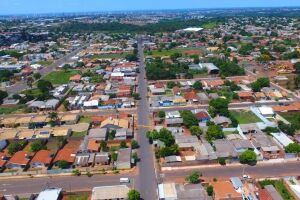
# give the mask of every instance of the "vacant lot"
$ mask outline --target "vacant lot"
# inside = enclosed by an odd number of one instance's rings
[[[244,124],[253,123],[261,122],[261,121],[255,114],[250,111],[240,110],[236,111],[230,111],[230,112],[237,120],[240,124]]]
[[[65,84],[69,82],[69,78],[74,75],[78,74],[78,71],[76,70],[69,70],[67,71],[54,71],[45,76],[43,79],[50,81],[53,84]]]
[[[199,48],[174,48],[176,49],[164,50],[156,50],[148,52],[145,52],[145,54],[151,56],[156,57],[169,56],[175,53],[180,53],[184,55],[186,54],[191,55],[192,55],[191,52],[194,51],[196,55],[197,54],[198,54],[203,51]]]
[[[109,54],[95,55],[91,57],[94,59],[110,59],[108,58],[114,59],[118,59],[125,58],[128,53],[123,53],[121,54]]]
[[[88,200],[90,195],[89,194],[88,192],[81,192],[83,193],[73,194],[69,194],[64,196],[63,200]]]
[[[0,114],[10,114],[15,113],[22,112],[25,106],[21,105],[15,105],[17,106],[7,107],[0,107]]]
[[[293,124],[296,129],[299,130],[300,128],[300,112],[289,112],[287,113],[280,113],[280,115],[292,124]]]

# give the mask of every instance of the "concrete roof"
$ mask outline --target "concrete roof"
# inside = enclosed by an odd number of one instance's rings
[[[127,197],[127,193],[128,193],[130,189],[125,185],[117,185],[113,186],[108,186],[94,187],[92,190],[92,196],[91,200],[97,200],[114,199],[126,199]]]

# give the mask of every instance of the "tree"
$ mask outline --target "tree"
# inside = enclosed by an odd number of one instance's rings
[[[158,117],[161,118],[165,118],[165,111],[159,111],[158,113]]]
[[[185,126],[189,128],[193,126],[197,126],[199,121],[198,120],[196,116],[190,111],[188,110],[183,110],[185,111],[181,111],[181,114],[180,112],[182,119],[183,117],[183,122]]]
[[[117,160],[118,156],[119,155],[115,152],[114,151],[111,155],[112,160],[115,161]]]
[[[120,148],[127,148],[128,147],[126,143],[126,141],[121,141],[120,146]]]
[[[131,143],[131,147],[132,149],[136,149],[139,148],[139,145],[137,141],[136,140],[132,140]]]
[[[34,73],[33,76],[35,80],[37,80],[41,78],[41,74],[39,73]]]
[[[191,126],[193,127],[189,127],[191,128],[189,129],[192,135],[194,135],[198,137],[199,138],[203,133],[202,129],[198,126]]]
[[[176,85],[176,83],[172,81],[168,81],[170,82],[167,82],[167,88],[170,89],[174,88]]]
[[[244,151],[239,157],[240,163],[245,164],[255,164],[257,160],[257,156],[254,151],[248,150]]]
[[[198,91],[203,89],[202,83],[200,81],[196,81],[193,85],[193,88]]]
[[[229,102],[227,99],[221,98],[216,98],[218,99],[214,99],[210,100],[209,104],[209,108],[208,110],[211,116],[214,117],[217,115],[225,116],[227,117],[229,116],[229,112],[228,108]]]
[[[291,136],[292,136],[294,135],[296,131],[295,126],[292,122],[292,124],[285,124],[284,122],[280,121],[278,123],[278,128],[283,132]]]
[[[177,144],[173,144],[173,145],[163,147],[159,149],[159,153],[158,151],[160,157],[165,157],[173,155],[178,155],[179,151],[179,146]]]
[[[214,192],[214,190],[213,186],[209,185],[208,187],[207,185],[206,191],[208,195],[209,196],[213,196]]]
[[[300,153],[300,145],[296,143],[290,143],[289,145],[285,147],[286,154],[287,153]]]
[[[47,92],[48,94],[49,92],[49,90],[53,89],[53,86],[51,82],[46,80],[41,79],[41,81],[40,79],[37,83],[37,88],[43,93]]]
[[[113,140],[115,138],[116,130],[111,130],[108,134],[108,138],[109,140]]]
[[[46,150],[47,148],[47,147],[43,141],[39,140],[36,141],[31,144],[31,151],[33,152],[37,152],[41,150]]]
[[[27,79],[27,84],[31,89],[32,87],[32,83],[33,85],[34,80],[30,75]]]
[[[72,171],[72,174],[75,176],[80,176],[81,174],[81,172],[77,169],[76,169]]]
[[[300,62],[298,62],[294,64],[294,68],[296,72],[296,73],[300,73]]]
[[[23,146],[21,142],[13,142],[9,144],[8,147],[8,152],[11,156],[12,155],[21,150],[22,150]]]
[[[138,59],[137,54],[127,54],[125,57],[125,59],[129,61],[130,62],[139,60]]]
[[[219,157],[218,160],[219,164],[222,165],[226,165],[226,161],[225,158],[221,157]]]
[[[128,200],[140,200],[140,193],[136,190],[132,189],[128,192],[127,197],[128,195]]]
[[[135,100],[140,100],[140,94],[138,93],[133,93],[132,96]]]
[[[260,92],[263,87],[270,87],[270,82],[269,78],[263,77],[262,78],[258,78],[256,81],[251,84],[251,87],[254,92]]]
[[[201,181],[199,179],[202,174],[200,172],[196,171],[195,171],[193,172],[192,173],[192,174],[186,177],[186,181],[187,181],[192,184],[197,184]]]
[[[69,64],[64,64],[62,68],[64,72],[67,72],[71,67],[71,65]]]
[[[66,161],[64,160],[60,160],[56,162],[56,166],[57,166],[62,169],[64,169],[68,167],[69,165],[70,164]]]
[[[207,131],[206,136],[209,141],[214,141],[212,140],[220,139],[224,138],[224,134],[221,127],[217,125],[213,124],[211,125],[209,125]]]
[[[100,146],[101,151],[106,152],[108,152],[108,149],[106,141],[101,141]]]
[[[8,96],[8,93],[5,91],[0,90],[0,104],[2,104],[4,99]]]

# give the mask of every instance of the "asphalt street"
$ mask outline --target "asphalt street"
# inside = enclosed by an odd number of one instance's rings
[[[139,172],[139,176],[137,177],[136,184],[137,189],[139,190],[143,199],[148,200],[152,200],[157,199],[157,178],[156,180],[154,157],[152,148],[148,141],[146,137],[146,133],[149,129],[144,126],[149,126],[150,122],[150,117],[149,104],[147,98],[147,83],[145,69],[144,57],[142,41],[139,39],[138,45],[138,49],[140,64],[139,68],[140,72],[138,75],[138,92],[141,98],[138,103],[137,109],[139,130],[138,129],[138,134],[137,138],[140,146],[139,151],[139,156],[141,160],[138,164]]]

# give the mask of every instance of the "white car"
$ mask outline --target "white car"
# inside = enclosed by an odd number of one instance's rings
[[[252,178],[248,175],[244,174],[243,177],[243,179],[250,179]]]
[[[130,179],[128,178],[120,178],[120,183],[130,183]]]

